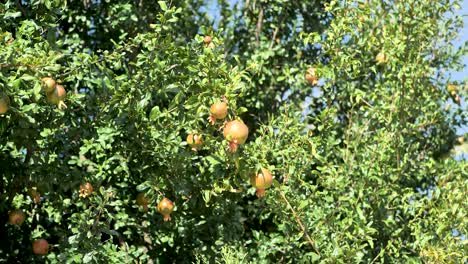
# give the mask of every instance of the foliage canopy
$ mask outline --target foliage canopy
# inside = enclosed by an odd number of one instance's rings
[[[140,262],[301,263],[466,263],[467,245],[468,174],[466,160],[454,159],[450,152],[467,145],[456,132],[468,119],[462,101],[467,90],[463,83],[453,83],[446,71],[463,69],[460,58],[466,51],[466,45],[456,50],[452,44],[463,24],[454,13],[461,1],[434,0],[406,1],[289,1],[285,0],[225,1],[180,0],[166,1],[107,1],[10,0],[0,3],[0,110],[7,104],[8,110],[0,116],[0,211],[5,223],[0,225],[0,261],[11,263],[133,263]],[[240,119],[249,127],[248,141],[231,154],[222,132],[224,121]],[[275,179],[263,198],[257,198],[249,178],[264,169],[270,170]],[[57,108],[58,101],[45,92],[44,77],[51,77],[66,88],[66,107]],[[227,100],[228,116],[212,125],[208,121],[211,104]],[[171,221],[165,222],[156,207],[165,196],[175,203]],[[39,237],[48,240],[50,250],[46,256],[34,256],[31,244]],[[21,226],[8,223],[9,213],[18,208],[26,215]],[[192,150],[186,141],[189,134],[201,135],[203,143]],[[209,34],[211,43],[203,39]]]

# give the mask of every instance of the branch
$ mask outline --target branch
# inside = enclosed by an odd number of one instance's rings
[[[29,162],[34,151],[34,148],[30,146],[28,146],[27,149],[26,155],[25,157],[24,164],[27,166]]]
[[[16,0],[15,3],[16,7],[19,9],[22,14],[22,16],[27,17],[27,15],[26,11],[21,4],[22,3],[18,0]]]
[[[279,190],[280,195],[290,209],[294,216],[297,223],[300,227],[306,238],[306,239],[316,253],[320,256],[322,256],[321,255],[318,249],[315,245],[315,244],[310,237],[307,231],[307,230],[302,222],[296,212],[287,199],[281,190]]]
[[[263,21],[263,8],[261,8],[259,13],[258,22],[257,20],[256,35],[256,45],[259,46],[260,40],[260,34],[262,29]]]
[[[25,67],[31,69],[35,69],[44,67],[46,66],[38,66],[26,64],[17,64],[0,63],[0,68],[18,67]]]

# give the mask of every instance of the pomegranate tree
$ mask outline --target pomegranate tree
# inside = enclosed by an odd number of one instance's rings
[[[67,107],[64,102],[64,100],[66,96],[66,92],[65,88],[61,85],[60,84],[56,84],[54,89],[51,92],[47,93],[46,94],[47,98],[50,103],[55,104],[57,105],[59,109],[67,108]]]
[[[1,96],[0,97],[0,114],[4,114],[8,111],[10,103],[10,100],[8,96],[7,95],[3,95]]]
[[[24,222],[25,218],[25,214],[20,210],[12,210],[9,214],[9,221],[7,221],[11,224],[20,226],[18,225],[20,225]]]
[[[169,221],[171,220],[171,216],[170,215],[172,212],[174,208],[174,205],[172,201],[165,197],[159,202],[159,203],[157,207],[159,214],[160,212],[163,216],[163,220],[165,221]]]
[[[238,146],[245,143],[247,139],[249,131],[247,126],[241,121],[237,120],[233,120],[225,124],[224,130],[223,132],[224,136],[229,142],[229,150],[232,154],[233,153],[237,152]]]
[[[194,133],[191,133],[187,136],[187,140],[186,138],[187,143],[192,149],[192,150],[196,151],[201,148],[202,144],[203,146],[202,136]]]
[[[257,197],[262,198],[265,194],[265,189],[269,188],[272,184],[273,183],[273,179],[270,171],[264,168],[261,168],[261,172],[256,173],[256,174],[251,176],[250,181],[252,185],[256,188],[256,193]]]
[[[213,126],[217,120],[220,119],[220,120],[225,118],[227,116],[228,112],[227,107],[227,103],[224,101],[220,102],[218,102],[211,105],[210,110],[210,114],[211,114],[208,118],[208,119]]]
[[[34,240],[32,245],[34,254],[39,255],[47,255],[49,250],[49,243],[44,239],[36,239],[38,240]]]

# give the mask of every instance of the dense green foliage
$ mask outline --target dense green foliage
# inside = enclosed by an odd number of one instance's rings
[[[461,27],[461,19],[453,14],[460,1],[431,0],[409,1],[295,1],[279,0],[213,1],[193,0],[155,1],[109,1],[9,0],[0,4],[0,106],[8,100],[9,110],[0,116],[0,213],[4,221],[0,225],[0,262],[14,263],[48,262],[53,263],[308,263],[465,263],[468,246],[468,176],[466,159],[455,159],[450,153],[466,145],[455,131],[467,122],[464,100],[467,90],[462,82],[446,90],[451,81],[448,71],[461,69],[460,59],[467,47],[456,49],[451,44]],[[222,131],[225,120],[241,119],[249,126],[249,138],[235,153],[230,153]],[[267,167],[274,176],[274,183],[263,198],[257,198],[248,178]],[[41,79],[50,76],[67,89],[64,109],[52,104]],[[229,107],[228,117],[211,126],[208,121],[211,105],[225,97]],[[156,207],[165,196],[176,204],[171,221],[165,222]],[[49,241],[50,249],[46,256],[33,255],[32,242],[41,237]],[[186,142],[188,133],[202,134],[203,146],[196,152]],[[21,209],[26,217],[22,226],[7,223],[10,211]],[[304,76],[308,68],[313,67],[319,84],[309,84]],[[148,210],[135,201],[140,192],[148,198]],[[79,187],[88,181],[95,188],[89,195]],[[212,45],[202,42],[205,35],[212,36]]]

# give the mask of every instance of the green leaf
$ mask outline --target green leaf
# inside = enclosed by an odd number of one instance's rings
[[[158,1],[158,3],[160,7],[163,11],[167,11],[168,9],[168,5],[167,7],[166,1]]]

